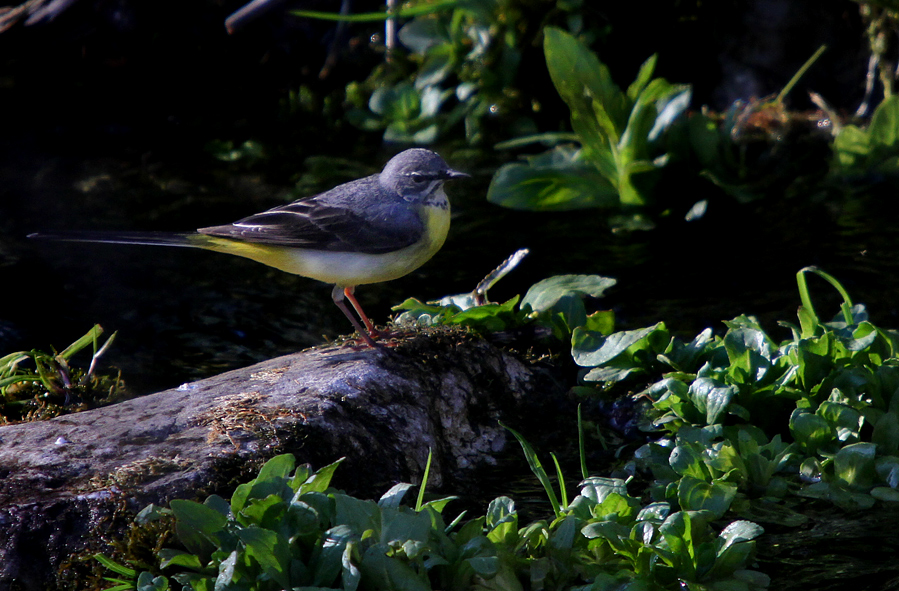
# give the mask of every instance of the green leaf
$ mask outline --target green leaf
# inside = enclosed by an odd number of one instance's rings
[[[213,494],[208,497],[203,503],[204,505],[213,509],[225,516],[230,517],[232,516],[230,503],[217,495]]]
[[[632,101],[636,101],[637,98],[643,91],[652,78],[657,60],[657,54],[652,54],[641,66],[636,79],[627,89],[627,96]]]
[[[875,463],[875,469],[879,478],[890,487],[895,489],[899,489],[899,457],[893,456],[887,456],[883,457],[878,457]]]
[[[877,108],[873,114],[868,129],[872,143],[885,147],[894,147],[899,141],[899,96],[894,95],[884,99]]]
[[[531,470],[543,486],[554,512],[557,517],[561,514],[561,507],[560,505],[549,478],[538,457],[534,450],[521,434],[500,422],[499,424],[509,431],[517,439],[521,446]]]
[[[295,464],[295,457],[291,454],[284,454],[272,458],[263,465],[258,476],[249,482],[238,486],[232,496],[231,503],[231,510],[235,516],[239,516],[247,504],[254,499],[264,499],[272,495],[276,495],[286,502],[295,494],[289,483],[288,477]]]
[[[721,518],[730,506],[737,492],[737,486],[721,481],[710,483],[685,475],[678,484],[677,491],[678,501],[682,509],[692,511],[706,510],[717,518]]]
[[[882,455],[891,455],[899,451],[899,416],[893,412],[887,412],[880,417],[875,424],[871,439],[878,447],[878,453]]]
[[[658,323],[650,327],[635,330],[618,332],[606,337],[600,334],[587,332],[581,329],[575,329],[572,338],[572,353],[575,363],[583,367],[595,367],[608,362],[624,352],[630,347],[645,339],[659,329],[664,329],[664,323]]]
[[[626,494],[623,495],[616,492],[609,492],[602,501],[593,510],[594,516],[610,521],[614,520],[620,523],[629,524],[633,522],[639,506],[639,500],[633,498]]]
[[[728,386],[717,380],[699,377],[689,387],[688,395],[700,413],[705,414],[705,420],[707,425],[717,424],[738,390],[735,386]]]
[[[834,361],[834,334],[829,332],[821,336],[801,340],[795,350],[799,367],[797,374],[803,387],[807,390],[811,390],[826,378],[832,370]]]
[[[658,113],[652,128],[649,132],[647,138],[650,142],[654,142],[658,140],[662,133],[666,131],[686,112],[690,105],[692,96],[692,87],[688,85],[673,85],[666,95],[656,100],[656,109]],[[701,217],[701,213],[696,217]]]
[[[637,521],[648,521],[654,523],[661,523],[666,519],[670,512],[670,505],[666,502],[656,502],[645,506],[640,511],[637,516]]]
[[[98,553],[93,555],[93,558],[102,564],[106,568],[118,574],[132,579],[136,577],[137,573],[134,569],[118,564],[111,559],[102,554]]]
[[[870,491],[870,495],[877,500],[888,502],[899,502],[899,490],[887,487],[875,487]]]
[[[381,514],[381,524],[380,541],[386,544],[401,543],[412,541],[427,542],[431,530],[431,515],[426,512],[417,513],[406,510],[406,511],[384,508]]]
[[[650,160],[649,145],[649,135],[655,124],[658,113],[657,102],[673,92],[673,88],[666,80],[659,78],[650,82],[647,88],[643,90],[634,103],[628,118],[627,124],[618,142],[619,156],[619,177],[623,164],[625,168],[636,161]],[[652,167],[645,170],[651,170],[656,167]]]
[[[475,329],[490,332],[496,332],[504,330],[516,322],[515,311],[520,296],[517,295],[502,304],[495,304],[491,303],[469,308],[447,318],[447,323],[469,326]]]
[[[716,557],[714,565],[707,578],[714,579],[723,579],[746,567],[752,556],[754,549],[754,539],[764,533],[763,527],[748,521],[735,521],[728,525],[721,533],[716,543]]]
[[[700,333],[688,344],[683,343],[679,338],[672,338],[664,353],[658,355],[659,360],[669,365],[674,369],[682,372],[695,373],[701,357],[712,350],[716,343],[711,329],[707,328]]]
[[[836,430],[837,438],[841,441],[847,442],[852,442],[856,441],[863,422],[863,417],[861,412],[845,404],[837,403],[828,401],[824,401],[819,406],[815,413],[822,417]]]
[[[452,40],[443,22],[439,19],[415,19],[408,22],[399,29],[398,36],[403,45],[414,52],[423,55],[432,48],[447,45]]]
[[[870,494],[852,491],[835,482],[829,482],[821,481],[810,485],[797,492],[798,495],[805,497],[829,500],[842,509],[852,511],[871,508],[874,504],[875,500]]]
[[[699,446],[685,444],[674,447],[669,457],[669,464],[674,471],[683,476],[688,476],[705,481],[710,480],[711,476],[706,467]]]
[[[163,576],[159,576],[155,577],[149,572],[144,571],[139,575],[137,580],[136,591],[167,591],[169,588],[168,579]]]
[[[267,575],[276,581],[285,588],[291,587],[288,569],[290,558],[289,542],[277,532],[253,526],[237,530],[237,534],[241,541],[245,544],[247,556],[257,561]]]
[[[497,574],[499,567],[499,559],[495,556],[476,556],[467,560],[467,562],[480,577],[492,578]]]
[[[731,369],[738,367],[743,371],[745,383],[751,384],[762,380],[772,364],[772,345],[767,336],[762,330],[753,328],[736,328],[728,331],[724,338],[724,346],[731,364]]]
[[[319,587],[332,587],[344,569],[344,556],[349,544],[358,538],[349,526],[340,524],[324,532],[321,543],[316,549],[316,553],[313,557],[313,585]]]
[[[397,509],[401,504],[403,498],[408,491],[413,488],[413,485],[408,483],[398,483],[382,496],[377,503],[379,507],[384,508]]]
[[[271,479],[281,479],[286,478],[295,467],[295,457],[289,453],[273,457],[264,464],[255,480],[261,482]]]
[[[179,550],[164,548],[157,553],[160,561],[160,568],[165,568],[171,565],[178,566],[182,566],[193,570],[200,571],[204,568],[198,556]]]
[[[92,327],[85,335],[81,337],[61,352],[58,356],[67,360],[72,356],[80,351],[89,345],[93,344],[95,351],[97,340],[103,332],[103,330],[101,326],[98,324]]]
[[[618,283],[615,279],[594,275],[559,275],[542,280],[530,287],[521,302],[521,308],[528,304],[536,313],[552,309],[564,296],[573,295],[582,296],[602,297],[606,290]]]
[[[591,477],[584,480],[581,484],[581,488],[580,495],[591,500],[597,504],[601,504],[609,495],[614,494],[623,497],[628,496],[626,484],[624,480],[616,478],[595,477]]]
[[[289,504],[277,495],[273,494],[263,499],[251,499],[241,512],[238,521],[245,525],[254,525],[268,529],[276,529],[286,513]]]
[[[346,591],[356,591],[362,579],[362,575],[358,567],[354,562],[354,544],[350,543],[345,546],[341,558],[341,578],[342,588]]]
[[[494,499],[489,503],[487,512],[485,518],[485,524],[488,532],[503,523],[514,522],[518,519],[515,509],[514,502],[510,497],[501,496]]]
[[[342,493],[333,493],[332,497],[335,504],[335,518],[337,523],[344,524],[351,528],[353,532],[360,536],[368,530],[372,530],[379,536],[381,528],[381,511],[377,504],[372,501],[358,499]]]
[[[237,550],[233,550],[219,565],[219,572],[215,581],[214,591],[223,591],[228,589],[233,584],[236,565],[240,555]]]
[[[180,540],[191,553],[203,556],[211,553],[213,546],[208,538],[224,528],[228,521],[227,517],[213,508],[188,500],[175,499],[170,502],[170,506],[176,518],[176,532]]]
[[[658,529],[667,546],[668,552],[660,553],[663,560],[672,567],[679,577],[683,579],[692,580],[696,579],[696,571],[693,558],[696,552],[696,548],[699,544],[699,540],[694,539],[694,531],[704,526],[699,513],[692,513],[697,519],[691,518],[691,513],[684,511],[679,511],[668,516]]]
[[[819,449],[833,442],[837,438],[834,430],[825,418],[803,409],[795,409],[791,416],[789,426],[794,439],[813,454]]]
[[[597,332],[604,335],[608,335],[614,332],[615,315],[613,311],[609,310],[595,312],[587,316],[584,326],[585,331]]]
[[[612,149],[625,126],[629,107],[627,98],[612,80],[608,70],[589,49],[563,30],[553,27],[544,27],[544,51],[550,76],[557,90],[570,109],[572,127],[581,139],[589,160],[595,164],[604,177],[611,180],[617,178],[617,167]],[[610,130],[615,139],[609,136]]]
[[[498,497],[489,503],[487,514],[484,520],[484,529],[486,533],[486,539],[479,535],[472,543],[478,544],[484,543],[488,540],[493,543],[501,544],[507,546],[514,546],[518,540],[518,516],[515,510],[513,501],[507,497]],[[469,546],[468,541],[465,546]]]
[[[336,470],[345,458],[341,458],[336,461],[319,469],[310,476],[306,477],[301,484],[291,483],[291,488],[301,494],[312,492],[326,492]],[[294,478],[302,478],[306,473],[298,468]]]
[[[504,165],[495,173],[488,189],[487,200],[491,203],[512,209],[535,211],[565,211],[589,208],[607,208],[619,205],[618,193],[614,186],[589,163],[584,159],[582,151],[567,145],[561,145],[540,155],[527,158],[525,163],[512,163]]]
[[[876,444],[864,442],[847,445],[841,448],[834,457],[834,474],[839,482],[856,490],[868,490],[874,482],[875,468]]]
[[[726,550],[730,546],[737,543],[753,540],[764,533],[764,529],[758,524],[748,521],[736,521],[731,523],[721,532],[719,536],[725,543],[718,550],[719,555]]]
[[[374,589],[380,589],[402,591],[430,591],[430,585],[407,564],[395,558],[386,555],[387,547],[379,543],[365,550],[359,569],[364,579],[369,582],[370,587]]]
[[[842,127],[840,131],[834,140],[833,147],[839,167],[845,170],[850,170],[862,167],[871,150],[871,143],[870,138],[867,132],[854,125],[847,125]]]

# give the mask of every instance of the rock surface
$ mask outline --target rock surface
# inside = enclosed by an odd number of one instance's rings
[[[334,484],[361,496],[378,496],[397,481],[416,482],[431,448],[434,452],[429,489],[456,482],[469,470],[491,464],[509,440],[498,418],[517,424],[517,417],[545,417],[534,401],[548,405],[555,386],[544,373],[483,341],[453,333],[415,337],[393,348],[361,350],[334,347],[294,354],[148,396],[47,421],[0,426],[0,590],[53,588],[60,566],[73,554],[106,550],[104,539],[121,533],[109,528],[123,509],[136,512],[151,502],[163,505],[173,498],[193,498],[217,492],[228,495],[238,481],[250,479],[264,460],[286,451],[317,468],[346,455]]]

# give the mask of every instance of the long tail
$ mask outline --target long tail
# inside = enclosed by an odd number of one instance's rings
[[[27,238],[61,241],[147,245],[204,248],[206,241],[204,236],[196,233],[139,232],[67,231],[57,232],[35,233],[29,234]]]

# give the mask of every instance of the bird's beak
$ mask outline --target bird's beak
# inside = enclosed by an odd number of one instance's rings
[[[451,170],[447,170],[446,175],[447,179],[464,178],[470,178],[471,175],[459,171]]]

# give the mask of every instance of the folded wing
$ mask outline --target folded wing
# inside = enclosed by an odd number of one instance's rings
[[[369,177],[336,188],[325,193],[293,202],[240,220],[232,224],[198,229],[202,234],[270,245],[331,251],[382,254],[404,248],[420,241],[424,230],[423,223],[418,213],[398,196],[393,196],[379,186],[375,178]]]

